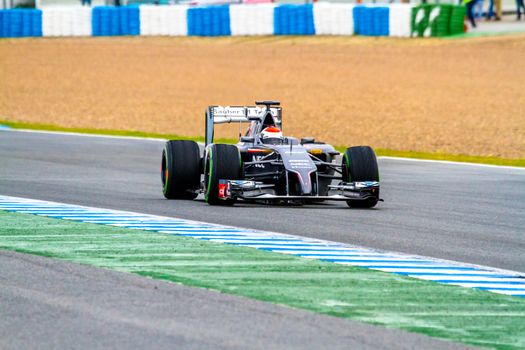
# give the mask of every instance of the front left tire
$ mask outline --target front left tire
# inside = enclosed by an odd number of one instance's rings
[[[209,147],[206,156],[204,171],[205,199],[208,204],[213,205],[232,205],[236,201],[233,199],[219,199],[219,180],[241,180],[243,177],[243,168],[240,153],[237,147],[233,145],[221,144],[214,144]]]

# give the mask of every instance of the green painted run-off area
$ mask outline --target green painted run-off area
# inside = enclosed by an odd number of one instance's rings
[[[122,271],[197,287],[202,287],[320,313],[401,329],[474,345],[502,349],[525,349],[525,299],[496,294],[462,287],[449,286],[386,273],[225,244],[213,243],[185,237],[39,217],[32,215],[0,212],[0,249],[5,249],[57,258],[74,262]]]

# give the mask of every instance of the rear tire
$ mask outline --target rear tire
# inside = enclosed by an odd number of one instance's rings
[[[371,147],[367,146],[348,147],[343,156],[342,165],[343,181],[350,182],[379,181],[379,174],[377,160],[375,153]],[[347,205],[353,208],[370,208],[375,206],[379,199],[379,189],[377,195],[363,200],[348,200]]]
[[[166,143],[162,154],[161,173],[161,177],[163,188],[163,193],[166,199],[195,199],[198,195],[198,191],[200,183],[200,151],[197,143],[193,141],[183,140],[171,140]]]
[[[243,178],[243,170],[241,158],[238,148],[234,145],[218,144],[214,144],[209,149],[206,157],[204,170],[205,198],[206,202],[211,205],[233,205],[236,200],[230,199],[219,199],[219,179],[230,180],[239,180]]]

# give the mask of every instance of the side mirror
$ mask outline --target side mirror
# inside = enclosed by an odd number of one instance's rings
[[[241,136],[240,138],[240,142],[247,143],[253,143],[255,142],[255,138],[250,136]]]

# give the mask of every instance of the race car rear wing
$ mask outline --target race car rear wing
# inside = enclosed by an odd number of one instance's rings
[[[266,111],[269,110],[276,124],[281,128],[282,118],[282,107],[270,107],[268,104],[266,107],[252,106],[209,106],[206,111],[205,140],[205,144],[207,145],[213,142],[214,132],[214,125],[219,124],[237,122],[241,123],[262,120],[266,115]]]

